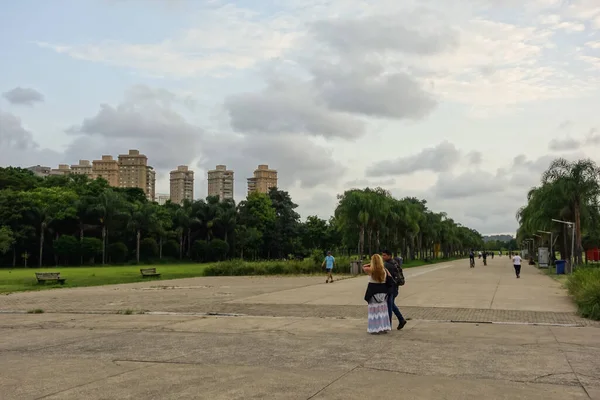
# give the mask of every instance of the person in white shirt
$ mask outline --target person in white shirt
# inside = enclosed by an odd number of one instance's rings
[[[521,257],[517,254],[513,257],[513,263],[517,279],[518,278],[520,278],[521,266],[521,261],[522,261]]]

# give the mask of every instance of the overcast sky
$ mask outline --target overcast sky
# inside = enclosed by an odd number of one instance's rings
[[[485,233],[515,233],[515,212],[554,157],[595,157],[600,147],[600,1],[594,0],[272,0],[25,0],[0,2],[0,165],[55,165],[140,149],[158,171],[157,192],[168,193],[168,171],[186,163],[196,172],[196,197],[206,196],[206,170],[223,163],[235,171],[236,201],[245,197],[246,180],[260,162],[279,170],[279,187],[290,192],[303,217],[313,214],[326,218],[333,214],[337,195],[350,187],[381,186],[399,197],[416,196],[426,199],[431,209],[446,212],[457,221]]]

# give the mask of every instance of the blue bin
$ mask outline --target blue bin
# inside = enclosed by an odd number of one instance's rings
[[[555,261],[556,269],[556,274],[565,274],[565,269],[566,261],[564,260],[557,260]]]

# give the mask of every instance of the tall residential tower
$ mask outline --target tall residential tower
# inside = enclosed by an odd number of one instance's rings
[[[231,170],[227,170],[226,165],[217,165],[215,170],[208,170],[208,196],[219,196],[220,200],[229,199],[233,199],[234,187],[234,172]]]
[[[178,166],[177,169],[170,172],[170,201],[177,204],[182,204],[184,199],[193,200],[194,180],[194,172],[189,170],[187,166]]]
[[[268,165],[259,165],[257,169],[254,172],[254,176],[247,179],[248,185],[248,194],[254,192],[264,193],[268,193],[270,188],[277,187],[277,170],[269,169]]]

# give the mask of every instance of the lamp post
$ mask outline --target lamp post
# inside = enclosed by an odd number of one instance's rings
[[[565,221],[554,219],[552,219],[552,221],[564,224],[568,226],[570,228],[572,228],[572,239],[571,258],[572,258],[571,263],[571,272],[572,274],[575,257],[574,251],[575,233],[575,225],[573,222]]]
[[[548,234],[550,235],[550,262],[551,264],[554,257],[553,248],[553,233],[551,232],[546,231],[538,230],[538,232]]]

